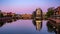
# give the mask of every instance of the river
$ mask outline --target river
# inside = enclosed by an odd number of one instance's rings
[[[49,32],[48,27],[47,27],[47,20],[44,20],[42,21],[42,25],[39,26],[40,28],[39,29],[37,29],[38,27],[36,28],[36,24],[34,24],[33,20],[17,20],[17,21],[13,21],[9,23],[7,21],[6,23],[2,23],[2,24],[0,24],[0,34],[55,34],[54,32]],[[41,27],[40,27],[41,26]]]

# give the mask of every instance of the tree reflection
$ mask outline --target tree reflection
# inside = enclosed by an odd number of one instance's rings
[[[33,20],[33,22],[32,22],[36,28],[36,30],[40,30],[42,27],[42,21],[40,20]]]
[[[11,19],[6,21],[7,23],[11,23],[17,20],[14,19]]]
[[[60,34],[60,25],[57,26],[55,23],[55,22],[49,20],[47,23],[48,32],[55,32],[55,34]],[[55,24],[52,24],[53,23]],[[55,25],[56,25],[56,26],[55,27]]]
[[[1,21],[0,19],[0,27],[1,27],[6,23],[11,23],[17,20],[13,19],[9,19],[11,20],[5,20]]]
[[[5,23],[2,21],[0,21],[0,27],[2,27]]]

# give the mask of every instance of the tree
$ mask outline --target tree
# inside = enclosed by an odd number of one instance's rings
[[[50,17],[54,14],[54,8],[52,7],[50,8],[48,8],[48,11],[46,15],[48,19]]]
[[[4,17],[3,16],[2,12],[1,11],[0,9],[0,18]]]

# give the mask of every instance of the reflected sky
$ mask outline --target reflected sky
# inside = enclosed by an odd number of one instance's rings
[[[32,20],[19,20],[11,23],[7,23],[3,25],[5,26],[0,27],[0,34],[55,34],[53,33],[49,33],[47,30],[47,26],[46,25],[47,21],[43,21],[42,24],[42,29],[40,31],[36,30],[36,28],[32,22]]]

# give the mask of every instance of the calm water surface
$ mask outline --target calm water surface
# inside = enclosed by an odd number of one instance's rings
[[[48,32],[48,29],[46,24],[48,22],[44,20],[43,19],[41,29],[39,30],[36,29],[36,25],[33,25],[35,24],[31,21],[33,20],[18,20],[10,23],[6,23],[4,24],[0,27],[0,34],[56,34],[53,32]]]

